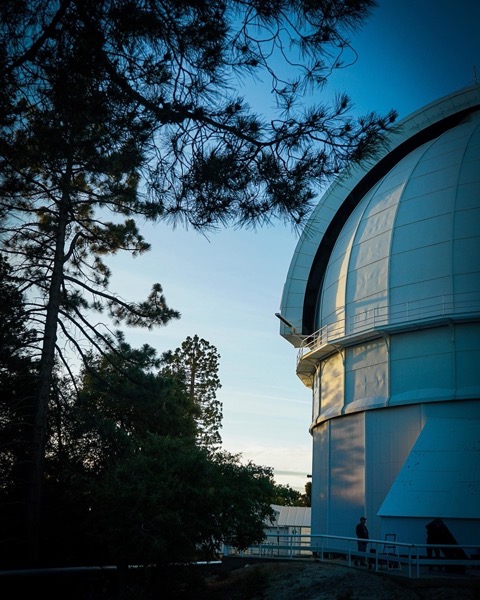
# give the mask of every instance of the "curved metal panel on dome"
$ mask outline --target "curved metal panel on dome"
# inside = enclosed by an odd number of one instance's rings
[[[451,129],[476,108],[480,107],[480,86],[474,85],[450,95],[416,112],[399,123],[398,131],[389,138],[388,146],[376,160],[353,168],[330,187],[315,209],[297,245],[288,273],[281,302],[281,313],[284,319],[280,327],[280,334],[297,347],[302,343],[299,334],[306,336],[317,330],[318,302],[319,295],[335,243],[339,243],[343,228],[365,197],[383,193],[385,202],[399,201],[403,197],[405,184],[409,183],[409,194],[414,194],[416,185],[421,185],[424,170],[437,160],[436,152],[442,153],[441,143],[436,144],[440,135]],[[473,191],[468,189],[476,185],[474,178],[475,169],[465,154],[462,164],[462,172],[451,173],[452,177],[462,177],[462,202],[469,202],[463,198]],[[391,269],[387,269],[388,265],[377,263],[377,271],[368,273],[373,277],[387,277],[391,283]],[[368,260],[368,254],[382,250],[372,243],[369,250],[364,244],[362,256],[358,256],[355,260]],[[402,303],[401,282],[397,282],[395,294]],[[438,181],[445,184],[448,173],[440,173],[437,169]],[[424,151],[434,145],[433,149],[427,158],[422,156],[421,145]],[[388,243],[388,233],[385,232],[382,248],[384,253]],[[422,256],[418,255],[421,261],[429,261],[428,250]],[[408,167],[416,170],[416,177],[409,177]],[[325,300],[332,308],[334,303],[325,294]],[[453,150],[454,142],[453,137],[447,144]],[[348,289],[339,291],[348,297]],[[386,188],[387,184],[391,186],[390,197]],[[381,226],[378,216],[374,226]],[[387,182],[385,176],[393,170]],[[339,320],[339,314],[329,320]],[[329,314],[338,313],[338,307]],[[468,280],[468,275],[464,274],[463,280]],[[430,172],[430,181],[435,180]],[[448,150],[443,156],[447,160]],[[396,209],[392,208],[390,218]],[[400,163],[406,171],[401,171]],[[464,246],[469,244],[465,239]]]
[[[343,329],[337,328],[340,337],[352,335],[366,328],[388,329],[391,325],[441,317],[452,318],[480,312],[480,203],[466,205],[462,191],[476,184],[480,194],[480,111],[476,111],[464,123],[416,149],[401,161],[363,198],[345,224],[332,251],[321,288],[315,321],[316,330],[340,321]]]

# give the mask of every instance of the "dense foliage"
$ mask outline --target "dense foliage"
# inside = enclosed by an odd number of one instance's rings
[[[305,486],[305,490],[303,494],[289,485],[283,485],[279,484],[275,485],[274,495],[271,503],[283,506],[288,506],[311,507],[311,482],[307,482]]]
[[[119,333],[111,342],[117,351],[91,355],[76,381],[76,391],[67,380],[57,378],[49,418],[45,465],[44,508],[40,525],[42,547],[41,566],[112,565],[165,565],[178,561],[215,558],[224,543],[243,548],[262,539],[265,521],[270,515],[274,486],[271,468],[241,463],[241,457],[198,445],[198,410],[185,385],[184,377],[164,372],[151,346],[133,350]],[[0,564],[3,568],[26,566],[23,510],[24,490],[18,486],[15,470],[20,464],[22,443],[26,439],[14,418],[15,398],[10,394],[2,398],[2,439],[10,439],[11,449],[2,448],[0,471],[2,483]],[[22,310],[15,295],[15,301],[5,315]]]
[[[34,407],[33,392],[35,388],[37,367],[27,352],[35,334],[27,329],[27,317],[12,269],[4,257],[0,255],[0,499],[0,539],[14,554],[17,549],[17,540],[26,538],[24,511],[18,512],[19,501],[25,497],[28,472],[28,461],[30,456]],[[22,546],[21,551],[26,551]],[[16,518],[12,519],[14,513]]]

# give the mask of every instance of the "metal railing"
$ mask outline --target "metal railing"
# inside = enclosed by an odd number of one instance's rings
[[[385,540],[373,539],[367,540],[371,550],[361,553],[357,548],[358,539],[354,537],[337,536],[318,534],[268,534],[262,543],[251,547],[243,551],[239,551],[226,545],[223,552],[224,556],[242,556],[246,557],[292,559],[314,557],[321,561],[328,561],[333,556],[342,560],[350,567],[354,561],[361,560],[367,562],[370,568],[376,571],[384,570],[393,571],[405,574],[410,578],[414,577],[419,578],[422,570],[437,567],[445,568],[446,572],[463,572],[468,568],[480,569],[480,550],[478,546],[468,545],[424,544],[393,542]],[[437,549],[449,551],[462,551],[467,558],[454,559],[450,558],[434,558],[428,556],[427,549]],[[385,547],[391,549],[386,552]],[[395,552],[391,551],[394,546]]]
[[[309,336],[304,338],[297,357],[298,363],[309,354],[342,339],[390,327],[394,327],[413,322],[426,323],[440,319],[449,320],[456,320],[477,315],[480,319],[480,292],[459,294],[452,294],[433,297],[396,304],[380,305],[358,312],[346,318],[344,308],[336,313],[332,318],[332,322],[327,324]]]

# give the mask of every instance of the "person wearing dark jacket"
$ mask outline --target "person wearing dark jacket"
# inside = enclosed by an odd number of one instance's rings
[[[369,534],[368,530],[366,526],[366,517],[361,517],[359,522],[356,527],[356,537],[360,539],[357,543],[357,548],[359,552],[366,552],[368,542],[364,541],[369,539]],[[357,566],[360,564],[368,567],[368,563],[365,557],[360,557],[360,559],[356,559],[354,564]]]

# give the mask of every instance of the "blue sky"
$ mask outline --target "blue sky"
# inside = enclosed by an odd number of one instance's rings
[[[311,466],[311,439],[308,431],[311,414],[311,392],[295,377],[296,350],[279,335],[279,322],[275,315],[279,309],[283,286],[298,237],[288,226],[277,225],[255,231],[223,230],[206,237],[192,231],[147,225],[141,229],[152,246],[151,252],[139,258],[117,257],[110,263],[113,271],[112,288],[129,300],[145,297],[154,282],[161,282],[168,304],[182,313],[182,319],[152,332],[127,331],[127,339],[134,347],[147,342],[161,352],[178,347],[187,336],[199,335],[215,346],[220,354],[220,376],[222,387],[218,395],[223,404],[223,443],[225,449],[255,463],[272,467],[277,481],[303,491]],[[327,95],[345,91],[353,98],[356,114],[397,109],[400,119],[435,100],[474,82],[475,64],[480,82],[480,3],[470,0],[384,0],[359,32],[350,37],[359,57],[354,65],[335,74],[325,90]]]

